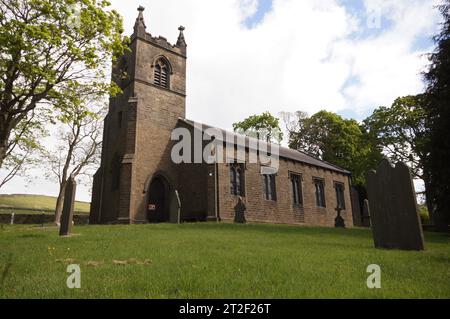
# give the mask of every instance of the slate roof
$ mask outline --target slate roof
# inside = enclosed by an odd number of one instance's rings
[[[279,146],[279,157],[307,164],[317,167],[341,173],[342,174],[349,175],[352,173],[340,167],[319,159],[318,159],[303,152]],[[240,136],[242,137],[242,135],[211,126],[201,123],[196,122],[183,118],[179,118],[179,121],[188,125],[189,126],[194,127],[194,124],[201,125],[203,132],[211,128],[220,131],[224,137],[228,134],[235,137]],[[246,148],[250,145],[249,141],[254,138],[249,137],[245,137],[246,141]],[[254,145],[257,143],[251,143]]]

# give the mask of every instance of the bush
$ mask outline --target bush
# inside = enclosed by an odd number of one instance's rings
[[[429,211],[428,210],[426,206],[419,206],[419,214],[421,219],[422,225],[429,225],[430,221]]]

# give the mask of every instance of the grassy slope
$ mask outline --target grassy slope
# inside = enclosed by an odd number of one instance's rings
[[[367,298],[450,298],[450,239],[449,235],[426,234],[427,252],[414,252],[374,250],[370,230],[360,229],[338,230],[334,229],[265,225],[202,224],[178,225],[86,226],[74,228],[74,232],[80,235],[69,238],[58,238],[56,229],[29,228],[22,226],[5,226],[0,232],[0,275],[10,259],[11,266],[4,282],[0,287],[0,298],[100,298],[321,298],[325,297],[350,298],[360,297]],[[58,259],[76,259],[68,262],[81,264],[82,289],[72,290],[66,288],[66,265]],[[382,289],[370,290],[366,287],[367,266],[374,263],[380,265],[382,270]],[[113,260],[127,260],[131,258],[152,260],[150,265],[129,264],[125,265],[114,265]],[[99,262],[98,266],[86,265],[92,261]]]
[[[15,207],[17,208],[16,213],[33,213],[33,211],[24,211],[19,209],[23,208],[30,209],[35,209],[34,213],[40,213],[39,209],[40,210],[54,210],[56,203],[56,198],[47,196],[35,195],[0,195],[0,206]],[[88,213],[91,204],[83,202],[75,202],[75,211],[79,212]],[[1,210],[0,208],[0,212],[11,212],[11,209],[5,210]]]

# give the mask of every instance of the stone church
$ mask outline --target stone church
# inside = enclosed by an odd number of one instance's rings
[[[174,129],[183,128],[195,134],[205,135],[209,126],[203,125],[199,130],[193,121],[186,119],[186,78],[187,46],[181,26],[177,43],[173,46],[164,37],[155,37],[148,33],[143,14],[145,8],[139,7],[139,12],[131,39],[129,52],[113,64],[113,79],[121,88],[124,93],[110,99],[109,111],[105,119],[101,165],[94,177],[90,224],[133,223],[222,220],[233,220],[238,201],[241,197],[247,208],[246,217],[248,221],[258,222],[334,226],[338,207],[347,226],[353,226],[351,194],[351,173],[336,166],[291,149],[279,147],[279,168],[276,173],[261,174],[262,163],[250,163],[248,159],[252,151],[251,147],[245,148],[244,159],[211,163],[205,161],[175,164],[171,157],[172,148],[176,142],[170,138]],[[226,133],[234,138],[238,139],[238,134]]]

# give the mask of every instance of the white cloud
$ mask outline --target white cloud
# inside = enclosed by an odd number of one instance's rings
[[[126,18],[125,25],[130,33],[137,13],[130,9],[142,4],[147,7],[145,15],[149,32],[155,35],[163,35],[175,42],[178,23],[187,26],[186,35],[188,46],[188,118],[226,128],[247,116],[267,110],[277,114],[281,111],[293,111],[301,109],[312,113],[322,108],[334,111],[352,109],[362,113],[368,112],[371,108],[391,103],[397,96],[416,93],[423,89],[420,74],[427,61],[421,55],[426,52],[412,49],[418,36],[431,35],[436,29],[439,15],[433,7],[434,1],[364,0],[368,14],[378,8],[385,21],[393,21],[389,29],[368,38],[356,39],[351,35],[357,28],[366,27],[366,20],[350,15],[349,11],[336,0],[313,1],[273,0],[273,10],[255,27],[247,30],[242,21],[257,11],[257,0],[230,0],[212,1],[202,0],[130,1],[124,2],[116,0],[112,3]],[[358,80],[343,88],[351,77]]]
[[[180,24],[186,27],[185,35],[188,45],[188,87],[187,114],[190,119],[229,129],[233,122],[239,121],[248,116],[268,110],[274,114],[284,111],[304,110],[313,113],[323,108],[333,111],[351,109],[363,114],[380,105],[388,105],[398,96],[417,93],[423,89],[420,73],[427,63],[422,54],[432,49],[419,50],[414,47],[418,37],[430,36],[438,30],[439,14],[433,7],[435,0],[364,0],[368,14],[378,8],[383,17],[382,21],[391,21],[390,28],[364,38],[354,36],[353,32],[367,25],[366,17],[353,15],[336,0],[273,0],[272,11],[265,15],[264,20],[251,29],[246,28],[243,21],[257,11],[257,0],[152,0],[113,0],[112,5],[125,17],[124,26],[131,35],[139,4],[146,7],[145,15],[147,31],[154,35],[162,35],[174,44],[178,34],[177,28]]]

